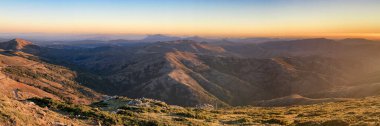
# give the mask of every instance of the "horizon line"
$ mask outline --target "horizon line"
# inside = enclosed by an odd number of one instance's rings
[[[239,39],[247,38],[268,38],[299,39],[316,38],[337,39],[358,38],[372,40],[380,40],[380,33],[325,33],[325,35],[321,34],[317,34],[303,35],[302,34],[296,35],[240,35],[242,36],[236,35],[209,35],[187,34],[177,34],[155,33],[103,33],[74,33],[54,32],[0,32],[0,38],[3,37],[8,37],[19,38],[15,36],[26,35],[30,37],[40,37],[63,36],[67,35],[71,36],[92,35],[96,36],[97,35],[102,36],[100,35],[107,36],[117,36],[122,37],[122,36],[126,37],[131,36],[139,36],[142,38],[152,35],[161,35],[175,37],[179,37],[183,38],[190,37],[200,37],[212,39],[241,38]]]

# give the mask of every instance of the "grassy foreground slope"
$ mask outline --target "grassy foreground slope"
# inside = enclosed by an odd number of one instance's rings
[[[81,85],[75,81],[76,73],[67,68],[47,63],[38,59],[38,58],[32,55],[26,53],[14,51],[8,51],[0,50],[0,95],[8,96],[10,98],[14,98],[19,100],[34,97],[49,97],[58,100],[74,102],[75,103],[88,104],[101,98],[100,94],[91,90]]]
[[[37,98],[29,99],[41,107],[46,107],[52,110],[60,112],[74,119],[79,119],[85,122],[92,122],[87,125],[93,124],[96,122],[106,125],[163,125],[268,125],[266,124],[277,125],[308,126],[339,126],[358,125],[362,126],[371,125],[380,125],[380,97],[369,97],[361,99],[338,102],[323,103],[319,104],[284,107],[236,107],[215,109],[211,107],[206,106],[195,108],[185,108],[177,106],[172,106],[160,101],[149,99],[131,99],[123,97],[115,97],[107,100],[95,103],[89,106],[81,105],[67,104],[62,102],[58,102],[47,98],[43,99]]]
[[[2,95],[0,95],[0,126],[41,126],[66,125],[71,125],[76,126],[87,125],[87,123],[85,123],[81,120],[67,118],[66,116],[60,114],[50,110],[46,108],[42,108],[30,102],[13,100],[13,99],[7,97]]]

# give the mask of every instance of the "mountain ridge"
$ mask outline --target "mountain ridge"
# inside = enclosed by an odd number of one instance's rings
[[[376,43],[343,42],[321,38],[314,39],[261,43],[238,43],[225,45],[187,40],[183,40],[149,43],[139,46],[112,46],[82,49],[48,49],[40,46],[40,53],[30,53],[49,62],[71,68],[78,73],[77,81],[90,88],[109,95],[121,95],[133,98],[147,97],[164,101],[170,104],[189,106],[206,103],[215,103],[221,106],[231,106],[248,105],[255,101],[275,99],[296,93],[313,99],[326,98],[320,92],[332,90],[342,87],[346,87],[364,84],[354,83],[348,83],[360,78],[366,79],[366,75],[377,71],[377,67],[372,66],[377,63],[372,57],[378,53]],[[351,50],[350,54],[363,53],[362,49],[373,54],[358,62],[342,50]],[[354,91],[343,90],[334,94],[346,92],[348,99]],[[335,56],[330,56],[330,51],[336,51]],[[371,92],[368,96],[375,95],[377,92]],[[311,49],[298,49],[305,46]],[[371,59],[375,61],[365,62]],[[354,46],[359,44],[364,46]],[[242,53],[243,49],[247,52]],[[372,69],[363,69],[367,67]],[[180,95],[173,94],[175,92]]]
[[[34,45],[32,44],[33,43],[26,40],[20,38],[17,38],[13,39],[7,42],[0,43],[0,48],[8,50],[21,50],[28,46]]]

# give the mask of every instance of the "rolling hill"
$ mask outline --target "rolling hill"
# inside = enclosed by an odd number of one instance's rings
[[[64,67],[51,64],[45,62],[39,59],[38,57],[31,54],[25,53],[23,51],[39,52],[41,48],[25,40],[15,39],[8,42],[0,43],[0,45],[6,45],[4,46],[0,46],[4,49],[0,51],[0,66],[1,70],[0,74],[1,92],[2,95],[21,100],[26,99],[33,97],[50,97],[57,100],[70,101],[70,102],[88,104],[92,102],[97,99],[101,99],[101,95],[87,88],[82,86],[77,82],[75,81],[76,73]]]
[[[376,64],[380,61],[375,57],[380,53],[378,50],[380,45],[376,42],[357,39],[343,40],[315,39],[298,40],[257,43],[220,44],[182,40],[151,43],[143,45],[115,46],[109,46],[81,49],[44,49],[35,55],[51,63],[65,66],[79,73],[76,80],[82,83],[82,85],[109,95],[120,95],[135,98],[145,97],[161,100],[173,104],[187,106],[193,106],[206,103],[218,104],[222,106],[232,106],[249,105],[256,101],[275,99],[295,94],[299,94],[305,97],[313,99],[336,98],[352,98],[356,92],[368,91],[366,87],[377,87],[372,85],[378,81],[364,82],[376,76],[380,69]],[[365,97],[379,94],[376,90],[361,96]],[[323,95],[330,91],[331,96]],[[358,90],[351,90],[353,88]]]

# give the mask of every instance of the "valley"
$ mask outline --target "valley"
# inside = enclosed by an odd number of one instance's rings
[[[379,64],[380,46],[377,42],[352,39],[343,40],[313,39],[266,42],[260,43],[198,42],[191,40],[180,40],[137,44],[109,45],[91,48],[75,47],[71,45],[51,46],[39,46],[22,39],[14,39],[7,42],[0,43],[0,71],[1,93],[10,104],[20,104],[22,110],[31,111],[29,106],[40,112],[38,106],[45,107],[44,112],[52,113],[53,117],[39,116],[35,118],[59,119],[59,123],[78,125],[95,125],[99,124],[110,125],[238,125],[257,125],[266,124],[289,125],[330,125],[362,124],[375,125],[378,120],[370,113],[376,113],[377,100],[380,92]],[[7,111],[3,114],[3,124],[22,123],[26,121]],[[339,108],[344,108],[354,103],[355,108],[338,111]],[[145,101],[144,105],[128,105],[133,102]],[[70,116],[69,120],[61,119],[61,116]],[[366,119],[353,120],[359,116]],[[370,108],[364,108],[368,104],[372,104]],[[320,114],[315,117],[307,114]],[[11,109],[8,104],[5,109]],[[81,120],[78,115],[84,116]]]
[[[194,106],[198,104],[211,103],[223,106],[238,106],[251,105],[257,101],[274,99],[297,94],[305,97],[317,99],[322,98],[356,98],[377,95],[376,81],[365,83],[380,71],[378,56],[380,45],[376,42],[351,39],[344,40],[314,39],[304,39],[306,40],[281,41],[258,43],[236,43],[232,45],[228,43],[211,43],[188,40],[182,40],[127,46],[107,46],[94,48],[76,49],[45,49],[36,55],[45,59],[50,62],[69,67],[78,72],[77,80],[86,86],[105,94],[125,96],[136,98],[146,97],[161,100],[173,104],[185,106]],[[365,94],[358,92],[366,92]]]

